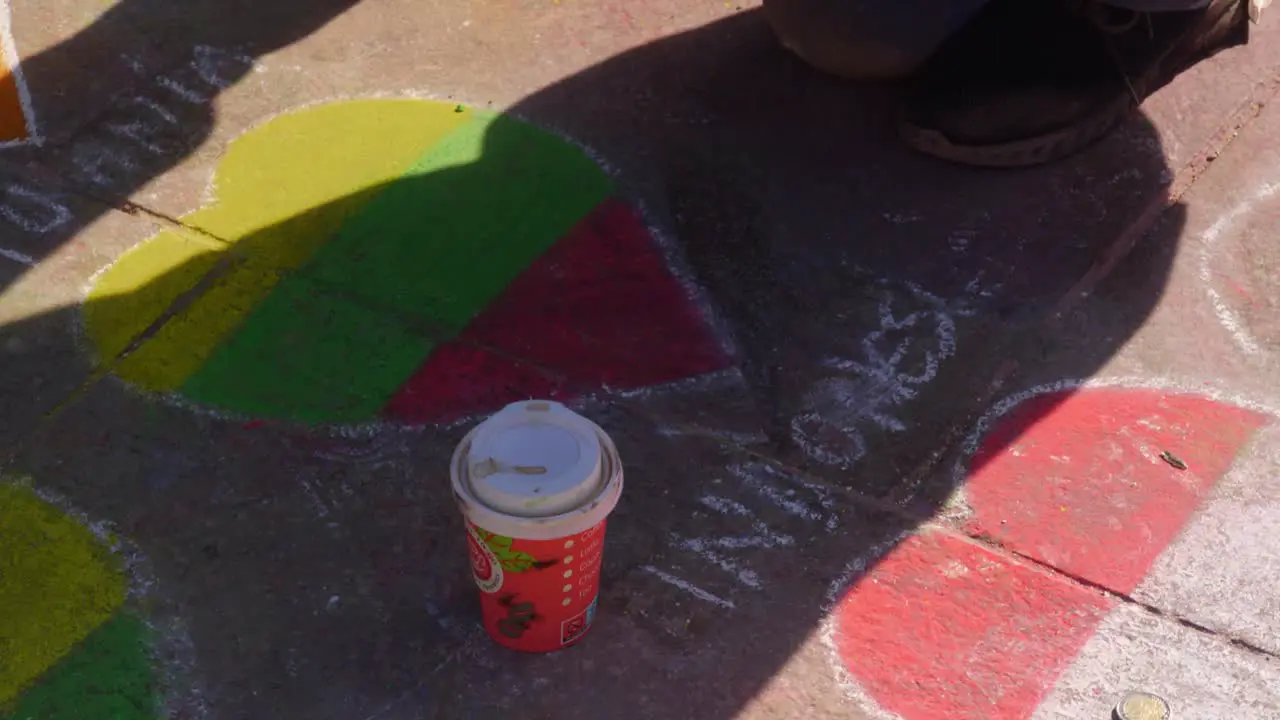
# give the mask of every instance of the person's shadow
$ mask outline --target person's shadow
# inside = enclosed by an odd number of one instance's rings
[[[110,380],[84,386],[72,396],[49,376],[78,361],[81,375],[99,379],[224,274],[227,265],[184,267],[85,309],[71,302],[0,327],[6,358],[4,438],[12,451],[7,473],[22,473],[95,517],[111,521],[151,559],[158,584],[190,632],[197,677],[215,717],[737,717],[795,657],[813,674],[812,646],[831,592],[853,559],[886,547],[943,509],[956,487],[949,469],[964,435],[993,400],[993,380],[1015,385],[1015,372],[1089,378],[1140,327],[1160,297],[1185,214],[1178,204],[1167,209],[1118,326],[1060,346],[1043,320],[1143,209],[1163,198],[1170,174],[1154,131],[1141,115],[1077,159],[1025,172],[982,172],[935,163],[898,148],[889,128],[891,89],[855,85],[817,75],[778,49],[759,12],[748,12],[629,51],[528,96],[510,112],[589,146],[612,166],[621,193],[667,233],[732,337],[742,378],[634,395],[593,387],[566,387],[566,395],[589,395],[582,409],[615,435],[628,470],[625,501],[609,525],[599,624],[576,650],[545,657],[515,657],[477,640],[474,592],[443,466],[458,428],[390,429],[358,443],[298,425],[222,419],[141,396]],[[744,584],[681,539],[734,534],[734,514],[707,512],[709,493],[745,504],[761,498],[728,470],[749,461],[806,474],[831,521],[777,515],[786,543],[740,542],[732,563],[758,580]],[[196,289],[171,303],[166,315],[138,320],[138,338],[99,363],[72,353],[66,330],[84,314],[119,315],[149,294],[165,295],[173,277]],[[364,191],[421,197],[499,194],[504,170],[490,150],[510,144],[516,123],[496,122],[477,161]],[[354,199],[346,198],[232,241],[227,263],[279,249]],[[133,3],[120,3],[98,26],[28,62],[32,79],[110,44],[113,17],[132,17]],[[301,18],[280,11],[278,30],[259,50],[296,40],[350,3],[334,2]],[[361,238],[369,246],[407,248],[432,239],[429,227],[402,225]],[[345,442],[398,448],[372,465],[334,459]],[[321,487],[324,512],[316,515],[295,480],[300,471]],[[90,223],[81,215],[45,238],[49,252]],[[409,331],[449,337],[459,329],[407,318]],[[307,606],[317,587],[341,602],[318,614]],[[237,26],[222,7],[198,3],[213,25]],[[710,602],[662,580],[678,576],[721,602]],[[490,237],[456,237],[452,243],[485,243]],[[291,366],[285,353],[260,361]],[[389,465],[405,476],[380,482]],[[212,113],[191,132],[207,133]]]

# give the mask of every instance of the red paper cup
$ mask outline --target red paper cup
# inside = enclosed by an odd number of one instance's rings
[[[620,498],[623,481],[622,467],[614,444],[598,425],[552,401],[525,401],[509,405],[471,431],[457,447],[450,466],[454,496],[465,518],[473,574],[480,591],[483,624],[492,638],[501,645],[525,652],[549,652],[573,644],[588,631],[595,617],[606,520]]]

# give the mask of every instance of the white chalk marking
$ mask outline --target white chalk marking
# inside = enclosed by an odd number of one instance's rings
[[[154,154],[163,154],[163,148],[156,144],[150,137],[155,132],[155,128],[148,128],[139,121],[135,120],[127,123],[111,123],[104,126],[107,132],[118,137],[133,141],[143,148]]]
[[[1278,184],[1264,183],[1252,194],[1216,220],[1201,236],[1198,275],[1203,283],[1215,316],[1239,348],[1247,354],[1254,355],[1260,352],[1259,346],[1237,314],[1223,299],[1212,285],[1211,254],[1223,235],[1234,228],[1240,219],[1251,213],[1257,204],[1274,196],[1280,188]]]
[[[750,548],[770,549],[780,547],[794,546],[794,540],[791,536],[783,534],[777,535],[770,534],[766,535],[731,537],[720,537],[705,541],[710,546],[728,550],[734,550]],[[698,540],[701,545],[704,541]]]
[[[233,79],[226,78],[219,74],[219,64],[224,64],[231,60],[244,65],[246,70],[255,64],[252,57],[205,45],[198,45],[193,48],[194,61],[192,65],[202,80],[219,90],[224,90],[232,85]]]
[[[794,546],[794,538],[787,534],[774,532],[750,510],[740,503],[726,498],[715,496],[705,496],[699,501],[705,506],[723,514],[751,518],[753,534],[741,536],[727,536],[711,538],[685,538],[675,534],[671,535],[673,545],[697,554],[710,563],[735,576],[743,584],[753,588],[762,587],[758,574],[750,568],[741,566],[735,561],[724,557],[716,550],[738,550],[750,548],[769,549]]]
[[[140,75],[146,74],[147,70],[144,64],[136,58],[127,54],[122,54],[121,57],[122,61],[134,72]]]
[[[657,433],[665,437],[682,437],[692,435],[702,435],[711,437],[739,447],[747,447],[760,444],[768,441],[768,436],[764,432],[756,430],[744,432],[731,430],[706,428],[691,424],[661,427],[656,429]]]
[[[710,542],[699,538],[684,538],[674,533],[669,537],[672,545],[696,554],[706,561],[733,576],[742,584],[753,589],[760,589],[761,583],[758,575],[753,569],[740,567],[736,562],[724,557],[713,549],[714,541]]]
[[[848,470],[863,458],[867,450],[866,430],[868,425],[885,432],[901,432],[907,429],[906,423],[894,414],[896,409],[917,396],[920,388],[936,378],[942,361],[954,355],[956,348],[956,327],[954,318],[973,315],[969,297],[979,291],[978,278],[968,284],[965,297],[948,302],[914,283],[906,282],[902,284],[914,305],[923,307],[900,317],[895,315],[894,306],[901,299],[886,289],[879,306],[880,326],[860,341],[861,359],[827,358],[822,365],[841,374],[816,381],[805,395],[801,411],[792,417],[792,441],[813,460]],[[885,346],[890,333],[914,328],[925,323],[933,323],[931,347],[915,347],[922,337],[905,336],[889,348]]]
[[[780,471],[766,464],[755,463],[750,465],[733,465],[728,469],[745,484],[790,514],[814,522],[821,522],[827,531],[835,531],[840,517],[835,513],[835,500],[829,488]],[[782,490],[767,481],[764,476],[775,478],[807,490],[817,497],[819,505],[825,513],[817,510],[805,502],[795,499],[795,489]]]
[[[3,188],[6,195],[22,198],[42,207],[50,216],[44,219],[20,212],[7,201],[0,203],[0,215],[13,224],[30,233],[43,234],[54,230],[73,219],[69,209],[49,196],[21,185],[8,185]]]
[[[952,232],[948,238],[948,244],[951,250],[962,253],[967,250],[977,236],[977,232],[970,230],[958,230]]]
[[[132,171],[137,169],[136,161],[126,155],[114,152],[97,145],[86,144],[77,146],[73,151],[77,170],[81,178],[98,186],[109,187],[114,183],[114,179],[109,175],[104,173],[109,165],[114,165],[117,170]]]
[[[192,104],[199,105],[203,105],[207,103],[209,98],[199,94],[185,85],[171,78],[164,76],[160,76],[156,81],[158,85],[170,91],[180,98]]]
[[[640,569],[655,576],[664,582],[687,592],[697,598],[715,605],[732,610],[735,606],[733,602],[720,597],[702,589],[684,580],[649,565],[644,565]]]
[[[749,588],[758,589],[762,586],[760,575],[750,566],[749,557],[726,558],[725,551],[739,551],[751,549],[776,549],[796,546],[794,536],[774,530],[751,509],[739,501],[718,495],[708,494],[697,499],[700,505],[723,516],[746,518],[751,522],[751,532],[745,535],[691,538],[672,533],[669,538],[672,547],[690,552],[734,577],[739,583]],[[822,523],[828,531],[835,529],[838,523],[834,500],[826,488],[779,471],[763,463],[730,466],[730,471],[742,484],[789,514],[803,519]],[[819,507],[831,514],[826,515],[796,498],[797,487],[815,494]],[[770,481],[771,477],[793,484],[795,488],[783,488]],[[723,484],[717,477],[711,484]]]
[[[155,113],[162,119],[171,124],[178,124],[178,117],[166,108],[153,100],[142,96],[135,96],[126,101],[131,104],[136,104],[151,110]]]
[[[882,217],[887,221],[893,224],[899,225],[918,222],[924,219],[919,214],[913,213],[882,213]]]
[[[10,260],[30,267],[34,267],[38,263],[30,256],[20,252],[0,247],[0,256]]]
[[[42,143],[30,94],[11,29],[10,8],[7,0],[0,0],[0,50],[14,80],[19,102],[24,118],[28,135],[25,139],[0,143],[0,147],[19,146],[29,144],[38,146]]]
[[[729,515],[737,515],[749,517],[753,516],[752,512],[742,504],[732,500],[716,496],[709,495],[700,498],[699,502],[704,505],[722,514]]]
[[[305,493],[316,509],[318,517],[323,518],[329,516],[329,509],[321,499],[315,490],[307,480],[303,478],[299,478],[299,482]]]

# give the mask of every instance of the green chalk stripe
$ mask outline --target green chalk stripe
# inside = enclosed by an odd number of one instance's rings
[[[458,332],[534,260],[566,234],[585,215],[612,193],[611,181],[589,157],[560,138],[521,121],[486,112],[446,136],[423,155],[400,180],[392,184],[343,226],[336,237],[319,250],[302,272],[341,288],[377,307],[395,308],[407,316],[424,318]]]
[[[226,407],[258,417],[284,417],[301,422],[359,422],[376,418],[389,397],[410,377],[433,347],[432,341],[414,333],[385,315],[335,295],[308,278],[296,274],[283,279],[232,336],[216,349],[200,369],[184,383],[181,392],[189,399],[215,407]]]
[[[18,698],[12,708],[0,708],[0,720],[154,720],[159,716],[149,651],[150,632],[141,620],[130,614],[118,613],[88,636],[82,643],[50,669]]]

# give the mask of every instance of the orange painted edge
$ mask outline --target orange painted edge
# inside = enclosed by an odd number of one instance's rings
[[[21,63],[11,31],[10,8],[5,0],[0,0],[0,144],[19,143],[36,140],[33,115],[27,90],[21,70]]]

